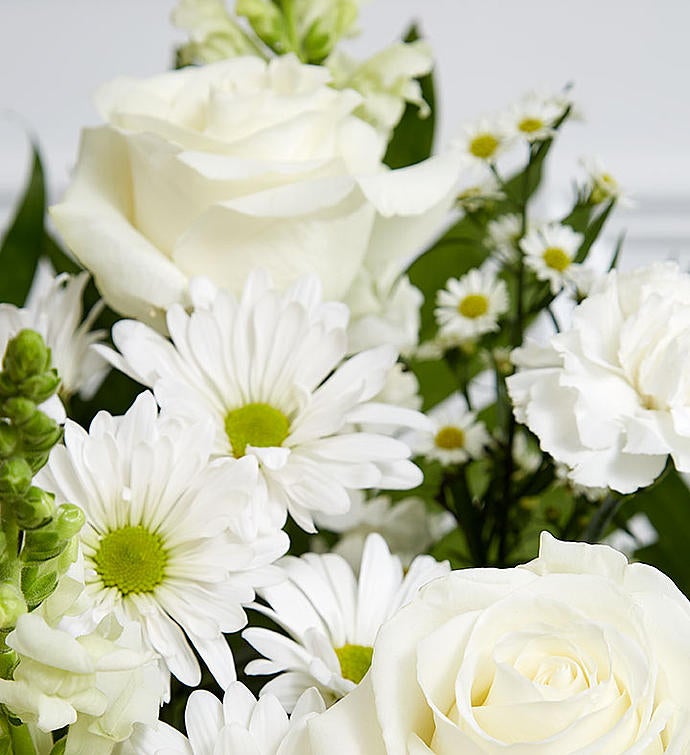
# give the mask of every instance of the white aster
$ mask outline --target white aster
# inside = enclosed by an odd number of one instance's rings
[[[319,515],[317,522],[319,529],[326,529],[342,535],[331,550],[340,555],[358,572],[361,563],[365,543],[369,534],[376,532],[383,537],[392,553],[398,556],[406,569],[416,556],[424,552],[455,525],[455,519],[445,511],[431,512],[423,499],[415,497],[404,498],[394,503],[389,496],[380,495],[367,500],[362,492],[356,491],[351,494],[352,506],[347,514],[336,516]]]
[[[446,284],[446,288],[437,292],[435,316],[440,329],[439,337],[461,341],[473,339],[492,331],[498,330],[498,318],[507,311],[509,306],[507,287],[504,281],[498,278],[491,270],[485,268],[471,270],[460,279],[450,278]]]
[[[469,411],[463,397],[455,393],[429,411],[428,416],[431,423],[431,430],[414,432],[405,438],[410,445],[414,454],[423,456],[429,460],[437,460],[444,466],[464,463],[471,458],[475,459],[482,456],[486,447],[490,442],[490,436],[483,422],[478,421],[474,412]]]
[[[524,253],[525,264],[533,270],[539,280],[548,281],[553,294],[558,293],[568,281],[577,285],[587,277],[586,272],[581,264],[573,262],[584,239],[583,235],[576,232],[568,226],[552,223],[531,231],[520,241],[520,246]]]
[[[167,724],[159,722],[154,726],[140,727],[128,744],[132,755],[153,755],[159,753],[169,755],[302,755],[308,752],[305,729],[307,720],[324,711],[325,706],[318,692],[312,688],[305,691],[297,702],[290,718],[274,695],[263,695],[257,700],[243,684],[234,681],[225,692],[222,704],[212,693],[199,689],[190,695],[185,712],[185,726],[188,738]]]
[[[142,393],[124,417],[113,417],[102,411],[95,417],[88,432],[69,420],[65,428],[65,445],[54,448],[48,466],[38,474],[39,485],[55,493],[59,501],[69,501],[83,508],[87,521],[79,536],[84,558],[86,589],[92,603],[81,620],[95,624],[112,611],[121,622],[134,621],[141,625],[145,642],[163,658],[170,672],[187,685],[197,685],[200,680],[200,669],[188,639],[221,685],[235,679],[234,661],[223,633],[236,631],[247,623],[242,605],[254,599],[253,585],[264,583],[272,575],[266,567],[287,550],[287,536],[254,520],[250,505],[256,493],[257,467],[255,458],[242,459],[234,466],[208,464],[214,437],[213,427],[205,421],[189,424],[177,419],[160,417],[152,394]]]
[[[138,321],[120,321],[113,329],[113,339],[125,359],[111,353],[109,358],[144,384],[151,386],[165,413],[193,420],[209,420],[215,428],[214,455],[234,463],[245,455],[258,460],[260,482],[267,495],[269,511],[276,526],[283,526],[287,511],[302,528],[313,532],[312,511],[343,512],[349,508],[348,490],[369,488],[408,489],[420,483],[421,471],[409,461],[409,448],[391,437],[348,429],[360,425],[387,425],[391,430],[425,423],[417,412],[373,401],[384,385],[398,354],[388,345],[362,352],[341,364],[347,352],[347,308],[340,303],[322,303],[320,284],[315,277],[304,278],[283,294],[273,288],[266,274],[252,273],[239,302],[231,293],[216,290],[207,279],[195,279],[189,287],[193,310],[190,314],[177,304],[168,310],[167,321],[172,343]]]
[[[252,661],[245,667],[248,674],[279,674],[264,686],[261,694],[272,693],[290,710],[305,689],[315,685],[328,705],[350,692],[365,674],[370,664],[374,640],[381,625],[401,607],[413,599],[420,587],[450,570],[447,562],[439,563],[429,556],[418,556],[404,575],[399,557],[391,555],[385,542],[378,534],[370,534],[365,544],[358,579],[349,564],[338,554],[306,554],[299,558],[288,556],[282,562],[287,581],[262,590],[260,594],[268,605],[255,604],[255,608],[282,626],[289,636],[263,628],[248,628],[242,636],[266,658]]]
[[[608,487],[625,494],[648,485],[661,473],[670,454],[678,471],[690,472],[690,383],[686,357],[690,351],[690,276],[671,263],[648,266],[628,273],[609,273],[574,311],[570,330],[555,335],[546,349],[530,345],[514,352],[513,360],[521,369],[507,381],[517,420],[526,423],[540,441],[542,449],[569,467],[571,481],[590,487]]]
[[[452,145],[472,161],[483,163],[493,163],[511,144],[511,135],[507,133],[504,127],[498,120],[483,118],[475,123],[464,126]]]
[[[588,177],[589,200],[596,205],[610,200],[614,200],[619,204],[623,206],[630,206],[632,203],[616,179],[603,164],[598,158],[585,158],[581,161]]]
[[[44,261],[39,264],[23,309],[4,303],[0,304],[0,353],[4,353],[8,341],[21,330],[27,328],[37,331],[44,339],[52,354],[52,363],[57,369],[62,381],[60,391],[61,395],[66,398],[76,393],[85,399],[91,398],[102,382],[109,369],[107,362],[92,349],[90,345],[103,341],[105,331],[91,331],[92,324],[102,309],[102,303],[97,304],[82,322],[82,296],[90,276],[85,271],[74,277],[66,274],[55,275],[50,263]]]
[[[515,136],[530,142],[543,141],[555,136],[555,124],[563,115],[568,104],[561,96],[546,96],[535,93],[530,93],[524,97],[510,109],[503,119],[504,129]]]

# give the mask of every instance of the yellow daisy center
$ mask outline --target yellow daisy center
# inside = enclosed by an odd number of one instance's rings
[[[290,428],[289,420],[281,411],[265,403],[251,403],[242,407],[229,411],[225,419],[225,430],[231,445],[234,456],[238,458],[244,456],[247,445],[258,447],[279,447],[288,436]]]
[[[473,156],[484,159],[488,159],[494,155],[499,145],[499,140],[493,135],[489,133],[481,133],[476,136],[470,141],[469,150]]]
[[[454,426],[443,426],[436,434],[434,442],[437,447],[448,450],[453,450],[463,448],[465,444],[465,433],[461,428]]]
[[[522,119],[518,124],[518,129],[524,133],[532,134],[543,128],[545,124],[541,119],[529,116]]]
[[[474,319],[486,314],[489,308],[489,300],[484,294],[469,294],[462,299],[457,306],[458,313],[467,318]]]
[[[131,594],[150,593],[164,581],[168,556],[160,535],[151,532],[142,526],[126,526],[107,533],[101,538],[98,549],[94,557],[96,571],[105,587],[114,587],[124,596]]]
[[[571,258],[561,247],[548,247],[543,251],[542,258],[547,266],[559,272],[563,272],[571,265]]]
[[[373,653],[373,647],[351,644],[347,644],[339,648],[334,649],[339,661],[343,678],[348,679],[357,684],[363,679],[371,664]]]

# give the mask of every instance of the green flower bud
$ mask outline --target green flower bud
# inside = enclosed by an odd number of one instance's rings
[[[57,391],[61,381],[56,369],[52,369],[31,377],[23,381],[19,387],[21,394],[39,404],[44,402]]]
[[[5,422],[0,422],[0,458],[8,458],[14,453],[19,441],[19,436],[16,428],[13,426]]]
[[[5,679],[12,679],[14,671],[18,663],[18,657],[15,651],[7,647],[0,652],[0,678]],[[9,724],[6,719],[4,719],[3,728],[3,735],[4,733],[4,726],[8,726]],[[0,752],[7,752],[4,750],[0,750]],[[9,750],[9,752],[13,752],[13,750]]]
[[[8,397],[15,396],[18,392],[17,386],[11,379],[8,374],[2,372],[0,375],[0,397]]]
[[[305,58],[309,61],[315,63],[319,63],[327,57],[334,47],[338,40],[338,36],[318,18],[309,28],[302,42]]]
[[[28,607],[31,610],[39,605],[53,593],[57,585],[59,575],[57,570],[52,564],[48,570],[40,569],[32,565],[24,568],[22,572],[22,591]]]
[[[237,0],[236,7],[237,15],[246,17],[258,37],[267,45],[278,52],[287,52],[291,49],[286,43],[286,26],[284,17],[279,8],[269,0]]]
[[[66,546],[68,542],[59,536],[58,532],[52,527],[53,522],[50,522],[44,527],[26,532],[21,555],[22,560],[26,562],[36,562],[45,561],[60,555]]]
[[[0,584],[0,629],[10,629],[14,627],[19,617],[27,611],[26,603],[22,594],[14,585],[5,582]]]
[[[52,448],[60,439],[62,435],[62,428],[59,427],[56,422],[39,410],[36,410],[34,414],[23,423],[20,428],[21,434],[25,444],[31,447],[31,450],[43,451]]]
[[[26,460],[20,457],[13,457],[0,462],[0,493],[12,497],[21,497],[25,495],[30,488],[33,475],[33,472]]]
[[[34,475],[47,463],[50,455],[50,449],[44,451],[28,452],[25,451],[23,455],[25,459],[30,466]]]
[[[50,367],[50,352],[43,339],[36,331],[25,329],[8,342],[3,361],[3,369],[15,383],[19,383],[34,375],[44,372]]]
[[[21,397],[13,397],[4,401],[1,408],[2,414],[12,420],[16,425],[20,426],[30,419],[37,410],[36,404],[29,399]]]
[[[38,487],[32,486],[23,497],[16,502],[15,509],[15,514],[16,520],[20,527],[24,529],[35,529],[45,524],[51,520],[55,510],[54,499],[54,495],[45,491]]]
[[[54,523],[55,529],[59,536],[64,540],[69,540],[80,532],[85,522],[85,514],[79,507],[73,504],[65,503],[59,506],[54,516]]]

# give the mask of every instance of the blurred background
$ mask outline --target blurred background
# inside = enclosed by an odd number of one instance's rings
[[[690,22],[690,4],[684,0],[579,0],[575,3],[550,0],[482,0],[368,0],[361,12],[362,35],[347,44],[350,51],[365,58],[402,35],[415,19],[436,53],[439,109],[438,148],[464,123],[504,108],[529,89],[555,90],[570,82],[584,119],[567,127],[557,145],[541,209],[545,216],[560,209],[571,194],[570,185],[582,156],[597,155],[636,201],[633,207],[619,210],[604,242],[609,244],[623,228],[627,231],[623,260],[625,268],[650,258],[690,260],[690,47],[686,41]],[[185,36],[168,21],[176,0],[0,0],[0,230],[4,227],[25,181],[29,155],[25,130],[31,131],[42,150],[52,202],[61,195],[76,157],[80,127],[99,123],[89,97],[99,84],[118,75],[150,76],[171,67],[173,48]]]

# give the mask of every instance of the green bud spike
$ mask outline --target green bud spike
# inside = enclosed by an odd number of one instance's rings
[[[62,539],[66,540],[70,539],[80,532],[85,522],[85,514],[78,506],[66,503],[59,506],[56,512],[53,520],[56,532]]]
[[[16,520],[20,527],[24,529],[35,529],[44,525],[51,520],[55,509],[54,500],[54,495],[45,491],[38,487],[32,486],[22,498],[18,500],[15,506],[15,514]]]
[[[237,15],[245,17],[259,38],[268,46],[281,54],[290,51],[286,36],[286,22],[280,9],[271,0],[237,0],[236,7]]]
[[[54,567],[42,573],[34,567],[26,567],[22,572],[22,591],[28,607],[31,610],[40,604],[53,593],[57,585],[59,575],[58,569]]]
[[[8,458],[14,453],[19,441],[19,437],[16,428],[9,424],[4,422],[0,422],[0,458]]]
[[[50,453],[50,449],[45,451],[29,452],[24,452],[24,458],[30,466],[34,475],[47,463]]]
[[[15,384],[6,373],[0,373],[0,397],[9,397],[17,395],[18,390]]]
[[[26,603],[22,594],[17,587],[10,583],[4,582],[0,584],[0,629],[10,629],[14,627],[19,617],[26,612]]]
[[[56,369],[52,369],[31,377],[25,380],[20,384],[19,389],[22,395],[32,400],[38,404],[42,403],[52,396],[57,390],[61,381]]]
[[[37,332],[30,330],[22,330],[8,343],[3,361],[3,369],[14,383],[20,383],[30,377],[46,371],[50,365],[50,352],[43,339]]]
[[[6,495],[12,497],[22,497],[27,493],[33,476],[33,472],[26,460],[20,457],[13,457],[0,462],[0,495]]]
[[[6,400],[0,408],[2,414],[12,420],[16,425],[20,426],[30,419],[37,410],[36,404],[29,399],[21,397],[15,397]]]
[[[60,537],[52,526],[53,522],[50,522],[44,527],[34,530],[30,530],[25,533],[24,542],[21,553],[22,560],[26,562],[37,562],[46,561],[52,558],[59,556],[65,548],[67,544],[66,540]]]
[[[52,447],[60,439],[62,431],[55,421],[39,410],[36,410],[33,415],[26,420],[20,427],[20,432],[25,443],[36,450],[45,450]]]

